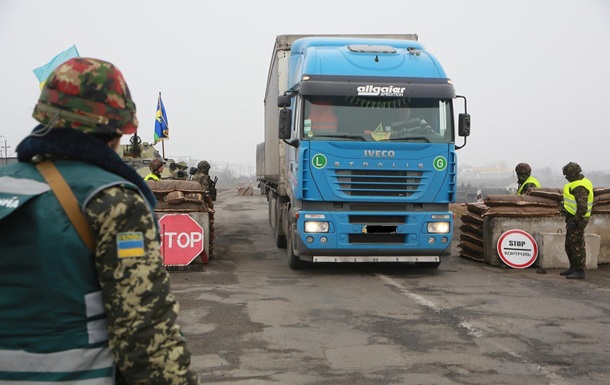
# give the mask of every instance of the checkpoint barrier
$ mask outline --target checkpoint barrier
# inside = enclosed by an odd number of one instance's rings
[[[506,265],[498,253],[498,242],[504,233],[512,229],[519,229],[533,236],[540,249],[540,255],[534,265],[544,268],[562,268],[569,265],[564,249],[565,237],[565,218],[560,215],[559,207],[562,200],[562,190],[554,188],[535,188],[526,195],[502,194],[486,196],[483,200],[466,204],[467,212],[461,215],[460,240],[458,247],[460,256],[498,266]],[[592,213],[586,228],[585,240],[587,259],[586,266],[590,269],[596,268],[598,264],[610,264],[610,203],[610,188],[594,188],[594,199]]]
[[[158,220],[161,239],[161,251],[166,269],[177,271],[199,271],[204,270],[203,265],[208,263],[213,251],[212,220],[214,212],[210,198],[201,185],[197,182],[178,180],[163,180],[159,181],[146,181],[157,199],[157,205],[155,209],[155,214]]]

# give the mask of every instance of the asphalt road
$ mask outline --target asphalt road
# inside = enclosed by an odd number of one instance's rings
[[[253,196],[240,196],[233,190],[220,191],[215,206],[216,246],[214,258],[199,272],[171,272],[172,288],[181,305],[180,322],[192,353],[192,365],[206,384],[317,385],[419,384],[427,385],[488,384],[567,385],[610,384],[610,265],[589,271],[585,281],[567,280],[559,275],[559,270],[549,269],[547,274],[537,274],[535,268],[521,270],[495,267],[459,257],[454,243],[452,256],[443,260],[439,269],[426,269],[407,264],[340,264],[318,265],[296,272],[288,268],[286,250],[276,248],[267,217],[267,202],[255,188]]]

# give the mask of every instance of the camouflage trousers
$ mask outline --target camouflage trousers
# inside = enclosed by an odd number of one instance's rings
[[[584,269],[586,265],[585,233],[585,229],[588,223],[588,217],[581,222],[578,223],[576,227],[571,228],[567,226],[566,232],[565,249],[570,264],[570,268],[575,269]]]

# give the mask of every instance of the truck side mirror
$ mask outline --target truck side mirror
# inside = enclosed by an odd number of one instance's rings
[[[277,101],[278,107],[283,108],[290,107],[291,103],[291,96],[281,95],[279,95],[277,99]]]
[[[290,139],[291,135],[292,109],[284,108],[279,111],[279,126],[278,135],[279,139],[283,139],[285,140]]]
[[[470,115],[466,113],[461,113],[459,114],[458,123],[458,135],[461,136],[466,137],[470,135]]]

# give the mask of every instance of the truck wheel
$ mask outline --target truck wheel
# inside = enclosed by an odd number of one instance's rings
[[[289,228],[289,232],[287,235],[287,248],[288,264],[291,269],[296,270],[302,269],[306,263],[299,258],[299,257],[294,254],[294,250],[293,246],[294,242],[294,234],[292,224]]]
[[[439,261],[437,262],[416,262],[415,265],[419,267],[434,269],[439,267],[441,262]]]

